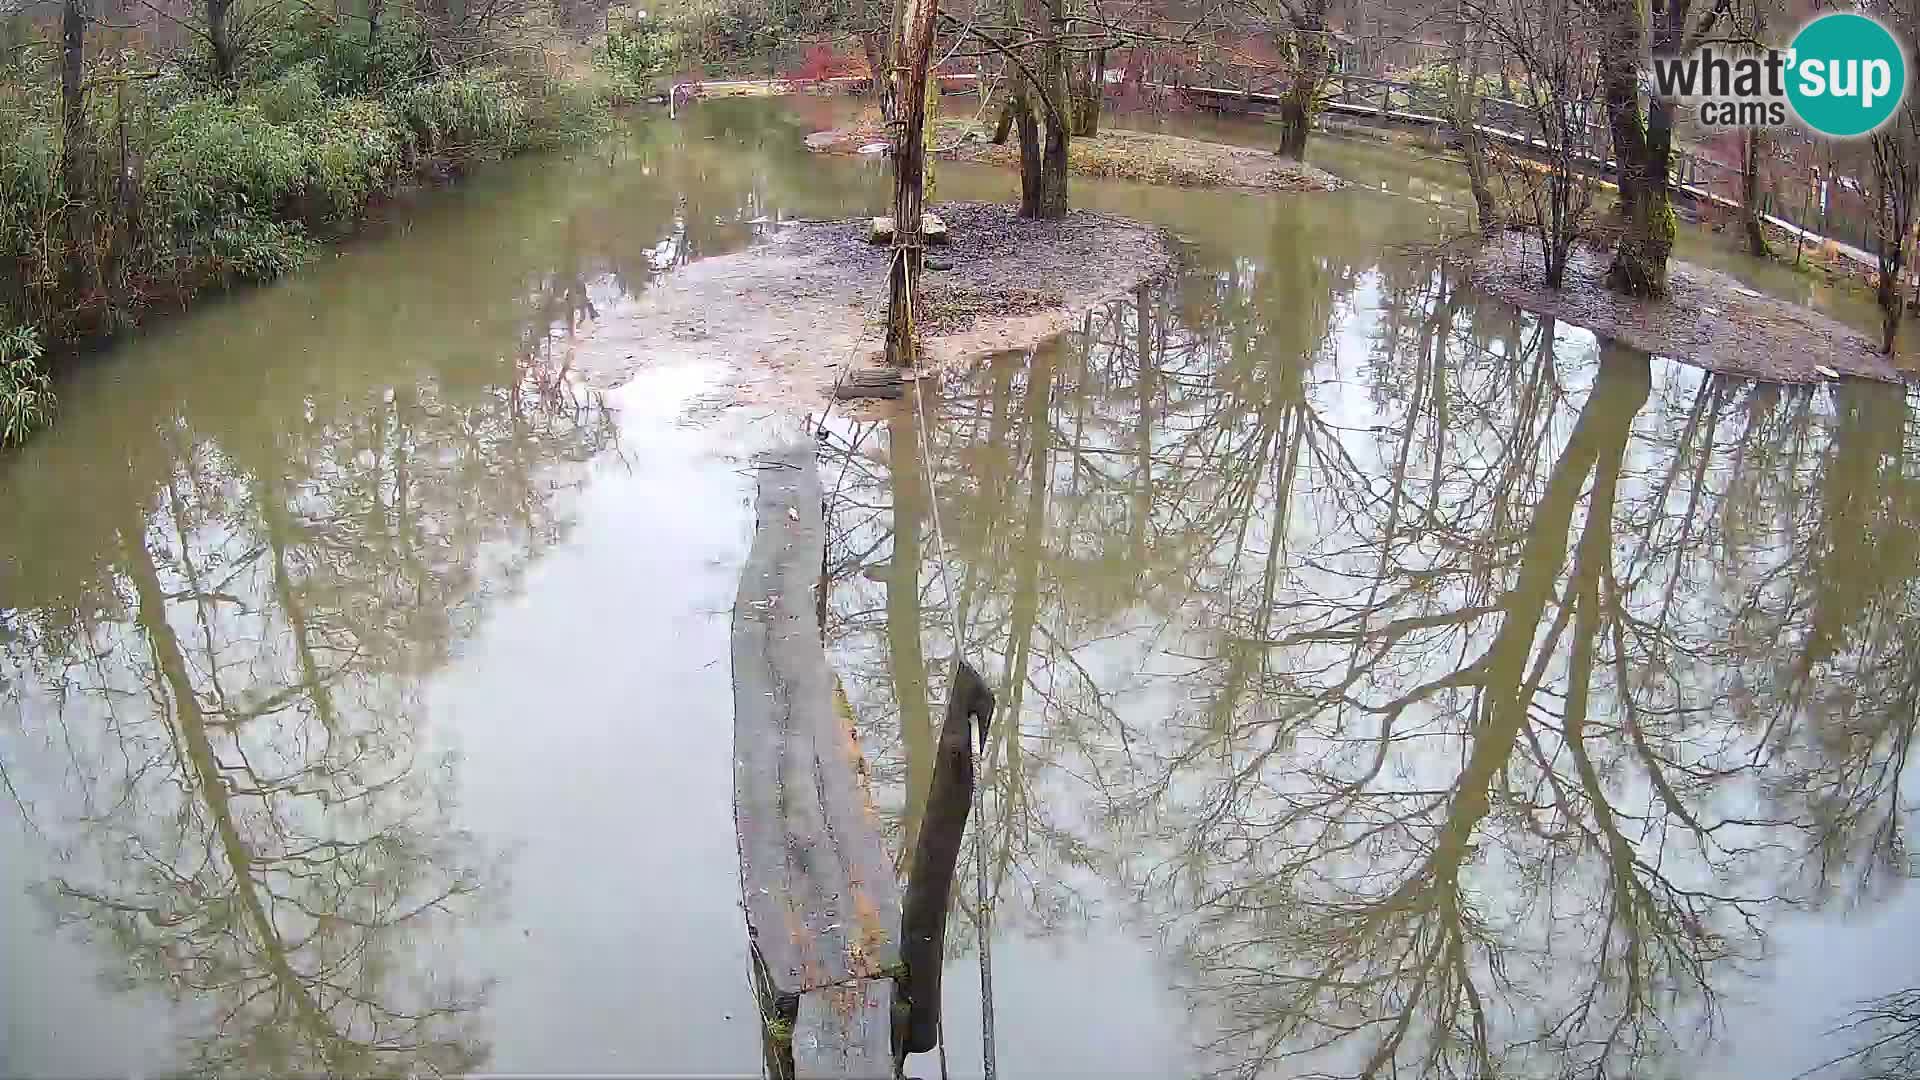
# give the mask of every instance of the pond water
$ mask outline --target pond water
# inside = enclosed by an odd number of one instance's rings
[[[916,829],[953,631],[1001,697],[983,783],[983,889],[968,848],[949,943],[947,1054],[954,1075],[981,1072],[980,940],[991,942],[995,1063],[1001,1075],[1793,1077],[1853,1047],[1862,1030],[1833,1033],[1860,1001],[1920,984],[1920,917],[1906,837],[1920,672],[1920,422],[1899,394],[1872,385],[1790,390],[1709,377],[1479,298],[1424,250],[1461,203],[1443,170],[1392,147],[1322,142],[1318,163],[1368,186],[1329,195],[1242,195],[1075,182],[1075,202],[1170,225],[1187,240],[1182,273],[1092,314],[1066,338],[928,387],[916,411],[829,421],[829,651],[860,723],[889,840],[900,851]],[[875,212],[887,199],[881,167],[805,155],[799,135],[839,103],[708,102],[672,123],[649,117],[592,152],[511,163],[388,212],[382,225],[296,278],[161,322],[68,378],[59,423],[0,469],[0,1074],[69,1076],[165,1072],[758,1074],[760,1061],[732,834],[728,613],[750,532],[751,456],[791,421],[713,402],[722,367],[676,361],[603,395],[574,377],[648,281],[795,217]],[[1006,198],[1010,174],[942,167],[941,198]]]

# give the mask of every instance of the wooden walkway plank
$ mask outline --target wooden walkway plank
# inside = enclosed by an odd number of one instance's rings
[[[821,640],[815,597],[824,550],[823,495],[811,439],[757,456],[756,532],[736,601],[731,635],[735,708],[735,813],[747,922],[753,950],[774,1015],[794,1021],[794,1043],[862,1051],[889,1045],[884,1024],[877,1045],[863,1036],[805,1027],[810,992],[869,980],[888,981],[883,996],[891,1003],[891,978],[899,964],[900,893],[859,770],[860,752],[852,730],[833,704],[832,683]],[[811,1008],[816,1019],[844,1014],[823,1011],[825,998]],[[867,1022],[871,1009],[845,1011]],[[883,992],[869,987],[858,993],[875,996]]]

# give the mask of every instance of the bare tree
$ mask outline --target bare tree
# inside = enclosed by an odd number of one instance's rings
[[[1541,5],[1523,0],[1468,0],[1476,19],[1520,68],[1523,77],[1515,90],[1531,130],[1527,132],[1543,161],[1539,163],[1509,153],[1498,156],[1498,178],[1506,204],[1517,209],[1540,246],[1546,285],[1559,288],[1574,244],[1585,234],[1596,186],[1587,173],[1590,105],[1598,94],[1601,54],[1600,36],[1569,0],[1549,0]]]
[[[1920,167],[1911,125],[1904,116],[1870,137],[1876,186],[1875,197],[1876,252],[1878,276],[1876,298],[1882,314],[1882,352],[1891,356],[1904,309],[1900,283],[1905,264],[1913,220],[1916,189],[1920,187]]]
[[[1905,307],[1900,287],[1913,231],[1916,196],[1920,196],[1920,114],[1910,93],[1886,123],[1869,137],[1875,186],[1874,213],[1878,278],[1876,296],[1882,315],[1882,353],[1892,354]],[[1889,5],[1889,11],[1909,40],[1917,25],[1912,14],[1902,18],[1897,5]]]
[[[1766,236],[1761,206],[1764,195],[1764,184],[1762,180],[1761,163],[1769,152],[1770,142],[1764,128],[1754,127],[1746,130],[1741,139],[1741,206],[1742,222],[1749,251],[1756,257],[1769,257],[1771,250]]]
[[[1478,85],[1482,39],[1467,3],[1463,2],[1456,7],[1453,33],[1454,51],[1449,98],[1448,126],[1466,165],[1470,190],[1475,202],[1478,228],[1490,233],[1501,225],[1501,216],[1490,185],[1487,145],[1480,124],[1480,98]]]
[[[1920,1073],[1920,986],[1888,994],[1865,1003],[1833,1034],[1855,1039],[1856,1045],[1847,1053],[1822,1064],[1803,1076],[1843,1078],[1847,1080],[1909,1080]]]
[[[1762,162],[1768,157],[1772,141],[1764,128],[1754,127],[1746,129],[1741,140],[1741,214],[1749,251],[1757,257],[1768,257],[1771,253],[1766,234],[1762,211],[1765,186],[1762,175]],[[1749,35],[1755,42],[1765,45],[1768,26],[1769,7],[1776,0],[1754,0],[1751,4]]]

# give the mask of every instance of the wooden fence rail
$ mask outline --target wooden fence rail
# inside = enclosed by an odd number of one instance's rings
[[[1326,112],[1372,123],[1434,129],[1450,126],[1450,103],[1444,90],[1429,85],[1337,72],[1322,87],[1321,108]],[[1740,210],[1740,170],[1680,146],[1673,152],[1671,176],[1676,192],[1697,206],[1707,204],[1727,213]],[[1536,112],[1523,102],[1484,96],[1476,104],[1475,128],[1486,138],[1514,152],[1540,159],[1552,149],[1537,131]],[[1823,212],[1821,221],[1796,221],[1786,216],[1802,206],[1826,210],[1845,192],[1841,184],[1824,186],[1823,198],[1775,201],[1777,211],[1762,214],[1769,223],[1815,244],[1833,243],[1840,255],[1867,266],[1876,262],[1869,250],[1819,234],[1813,226],[1832,226],[1831,216]],[[1216,85],[1164,85],[1156,88],[1172,91],[1201,106],[1229,112],[1277,112],[1281,96],[1249,82],[1234,86],[1229,78]],[[1614,172],[1609,128],[1603,121],[1601,104],[1589,103],[1580,119],[1586,135],[1571,155],[1592,175],[1605,178]],[[1866,236],[1856,220],[1847,238],[1865,244]]]

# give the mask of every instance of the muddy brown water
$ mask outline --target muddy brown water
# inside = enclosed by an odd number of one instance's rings
[[[1899,393],[1866,385],[1790,390],[1711,377],[1485,301],[1415,248],[1462,204],[1443,171],[1394,147],[1323,143],[1317,163],[1367,186],[1328,195],[1236,195],[1074,182],[1085,204],[1170,225],[1192,244],[1179,277],[1094,312],[1069,336],[928,388],[930,468],[919,463],[914,414],[832,422],[828,646],[865,734],[884,828],[899,851],[917,827],[952,620],[1000,697],[983,794],[997,1067],[1002,1075],[1404,1075],[1792,1077],[1852,1048],[1863,1031],[1833,1032],[1861,1001],[1920,983],[1920,905],[1906,884],[1920,657],[1920,421]],[[58,425],[0,468],[0,1074],[439,1072],[752,1075],[760,1068],[731,833],[727,616],[749,530],[750,452],[791,430],[788,419],[714,404],[724,370],[688,349],[602,395],[574,375],[602,360],[596,333],[659,276],[794,217],[873,212],[886,200],[882,170],[801,150],[809,102],[709,102],[677,124],[648,118],[593,152],[509,164],[390,212],[387,223],[295,278],[158,324],[67,378]],[[971,845],[947,972],[949,1067],[976,1076],[982,1061]],[[947,198],[1003,197],[1010,174],[945,167]]]

